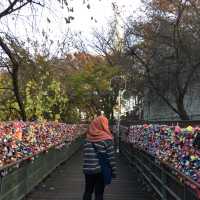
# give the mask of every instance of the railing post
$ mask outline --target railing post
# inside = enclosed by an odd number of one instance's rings
[[[182,200],[186,200],[186,185],[184,183],[184,199]]]
[[[3,176],[1,175],[1,171],[0,173],[0,195],[2,192],[2,188],[3,180]]]
[[[117,130],[116,141],[117,142],[116,146],[117,148],[116,149],[116,153],[119,153],[120,149],[119,151],[120,139],[119,140],[120,135],[120,117],[119,117],[117,126]]]
[[[164,168],[163,167],[162,165],[161,168],[161,173],[162,187],[161,185],[162,189],[163,200],[167,200],[167,193],[165,187],[167,184],[167,179]]]

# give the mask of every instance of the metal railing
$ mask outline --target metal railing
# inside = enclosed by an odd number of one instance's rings
[[[179,124],[179,126],[186,126],[191,125],[193,126],[200,125],[200,120],[170,120],[172,121],[166,120],[153,120],[149,121],[145,120],[122,120],[121,123],[122,125],[127,126],[133,125],[144,124],[158,124],[171,125],[175,126],[173,125]]]
[[[171,167],[165,163],[160,161],[150,154],[142,149],[138,147],[136,147],[131,144],[121,141],[120,142],[120,148],[121,152],[129,162],[133,166],[144,179],[149,186],[155,191],[160,200],[196,200],[200,199],[200,185],[196,182],[179,171]]]
[[[23,198],[27,194],[40,182],[54,170],[58,166],[63,162],[67,161],[80,147],[82,144],[83,136],[79,136],[73,142],[65,141],[66,144],[60,149],[58,149],[53,146],[46,151],[42,151],[32,156],[25,158],[13,163],[0,168],[0,200],[19,200]],[[33,162],[31,158],[35,158]],[[60,143],[56,144],[59,145]]]

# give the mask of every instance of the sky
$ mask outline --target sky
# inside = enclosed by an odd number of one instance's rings
[[[140,0],[114,0],[116,1],[110,0],[100,0],[102,1],[96,0],[91,0],[91,9],[89,10],[84,6],[80,4],[76,3],[74,3],[78,8],[79,9],[75,9],[75,18],[74,22],[70,26],[75,30],[80,29],[84,32],[90,32],[91,28],[94,27],[98,28],[106,24],[109,19],[113,16],[112,5],[113,2],[116,2],[121,12],[123,17],[126,17],[130,15],[135,10],[140,6]],[[93,16],[95,20],[90,20],[91,16]]]
[[[64,10],[60,12],[59,7],[53,9],[55,13],[57,8],[58,11],[59,9],[59,16],[55,16],[55,19],[52,21],[60,32],[64,30],[68,27],[75,31],[81,31],[85,33],[90,33],[93,27],[94,28],[99,28],[107,23],[107,22],[113,15],[114,14],[112,10],[112,3],[115,2],[118,6],[120,11],[122,11],[122,16],[125,17],[129,16],[132,13],[137,10],[140,5],[141,5],[141,1],[139,0],[91,0],[89,1],[90,7],[90,9],[87,8],[87,3],[83,5],[82,2],[84,0],[73,0],[70,4],[74,7],[74,11],[73,16],[76,18],[70,24],[66,25],[65,20],[63,19],[66,15],[66,9],[62,9]],[[91,17],[95,18],[93,19],[95,20],[91,20]],[[44,23],[44,27],[46,25],[45,21]],[[44,16],[46,13],[45,11]]]
[[[47,0],[47,8],[38,8],[33,11],[27,8],[23,8],[20,13],[16,21],[15,16],[11,16],[2,20],[4,24],[3,29],[6,30],[8,29],[20,38],[27,38],[27,36],[34,39],[42,40],[42,32],[44,31],[48,33],[50,39],[55,40],[61,40],[66,33],[69,28],[73,32],[81,32],[82,36],[88,40],[92,39],[91,33],[93,32],[93,29],[102,29],[102,27],[105,27],[108,22],[108,20],[112,18],[113,14],[112,7],[112,2],[117,4],[122,16],[124,19],[131,14],[137,16],[138,9],[141,5],[141,1],[139,0],[85,0],[86,4],[82,4],[84,0],[69,0],[69,5],[74,8],[74,12],[72,13],[74,20],[70,24],[66,24],[65,19],[69,14],[66,7],[63,9],[61,9],[61,4],[57,3],[57,0]],[[90,9],[87,9],[88,1],[90,5]],[[33,14],[37,16],[33,21]],[[50,20],[50,23],[47,21]],[[93,18],[93,20],[90,19]]]

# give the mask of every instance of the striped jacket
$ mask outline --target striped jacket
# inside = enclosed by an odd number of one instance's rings
[[[92,143],[86,140],[84,144],[83,155],[83,172],[86,174],[93,174],[100,173],[101,171],[101,167],[100,167],[98,158],[94,148],[93,147]],[[113,142],[110,140],[105,140],[103,141],[95,142],[94,144],[97,150],[98,151],[102,153],[107,153],[110,164],[112,168],[112,173],[115,174],[116,174],[116,165],[114,153],[114,149]]]

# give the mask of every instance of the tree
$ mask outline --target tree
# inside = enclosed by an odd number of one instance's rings
[[[140,21],[136,21],[130,20],[126,32],[126,42],[127,52],[134,58],[137,63],[145,69],[145,78],[149,86],[150,93],[152,91],[164,101],[169,108],[179,115],[182,120],[188,120],[189,116],[185,106],[185,98],[189,89],[197,79],[200,67],[200,58],[198,54],[200,45],[199,46],[200,38],[198,27],[199,21],[200,19],[198,14],[199,10],[199,5],[198,1],[184,1],[178,0],[174,1],[160,0],[154,0],[150,1],[145,1],[146,9],[146,20]]]
[[[21,61],[22,63],[22,59],[20,56],[18,52],[16,52],[16,42],[12,39],[8,37],[8,43],[5,42],[5,38],[4,40],[1,36],[0,39],[0,45],[4,52],[6,53],[7,57],[2,59],[4,64],[3,67],[4,68],[6,67],[11,77],[12,81],[13,91],[17,102],[20,110],[20,114],[23,120],[25,121],[26,119],[26,114],[24,105],[22,97],[20,93],[18,78],[20,63]],[[10,62],[8,60],[9,58]]]
[[[52,78],[48,72],[46,72],[41,78],[40,82],[30,81],[27,83],[26,90],[26,108],[27,116],[28,114],[30,120],[35,119],[39,119],[56,120],[60,120],[66,105],[68,100],[61,88],[61,83]]]
[[[29,5],[31,6],[38,5],[42,6],[43,5],[41,0],[11,0],[13,1],[9,0],[5,0],[7,1],[4,1],[4,3],[1,3],[0,19],[4,17],[14,13],[21,10],[22,8],[27,6]]]
[[[12,87],[12,83],[8,73],[6,72],[1,71],[0,78],[0,118],[1,120],[5,120],[18,119],[19,117],[18,106],[16,102],[16,100],[13,95]]]
[[[3,53],[1,57],[1,75],[2,79],[1,84],[1,94],[0,98],[2,102],[2,108],[4,111],[4,115],[3,119],[14,119],[16,118],[25,120],[38,119],[50,119],[52,120],[56,118],[60,119],[59,115],[63,115],[65,105],[67,102],[67,98],[61,85],[61,80],[58,79],[62,77],[56,72],[58,71],[54,72],[57,67],[57,63],[54,63],[49,57],[37,54],[30,54],[28,49],[22,47],[24,43],[9,37],[5,38],[6,50],[8,50],[10,57],[7,56]],[[13,61],[11,63],[9,58]],[[7,108],[8,112],[5,112]]]
[[[67,86],[66,90],[68,93],[69,98],[69,102],[75,106],[81,111],[86,112],[90,116],[95,114],[99,110],[104,110],[109,119],[113,117],[112,111],[113,113],[113,108],[116,103],[116,97],[113,93],[111,88],[110,81],[113,76],[117,75],[119,71],[115,68],[107,64],[104,58],[97,56],[93,56],[89,54],[84,55],[79,55],[79,57],[85,61],[80,62],[79,60],[78,64],[82,63],[82,66],[80,66],[79,70],[75,71],[73,74],[66,78],[66,86]]]
[[[129,100],[133,98],[137,100],[135,106],[134,110],[142,110],[143,108],[144,86],[143,88],[144,82],[144,70],[140,69],[142,68],[136,64],[134,58],[130,56],[126,53],[124,37],[123,32],[123,24],[120,23],[121,19],[120,13],[114,3],[114,18],[108,25],[105,30],[99,31],[95,31],[93,35],[94,35],[93,47],[99,55],[104,56],[106,60],[108,65],[112,66],[120,71],[119,76],[111,78],[112,80],[116,79],[118,81],[113,81],[112,88],[113,96],[116,97],[115,100],[116,101],[119,94],[119,90],[124,89],[126,90],[123,95],[123,99]],[[125,81],[125,84],[122,88],[119,79],[123,76],[123,85]]]
[[[21,117],[24,121],[28,118],[27,117],[26,111],[24,103],[25,98],[22,93],[24,93],[25,89],[23,84],[20,85],[20,77],[19,79],[20,74],[25,73],[21,69],[23,64],[30,64],[30,63],[34,65],[34,61],[31,58],[28,51],[26,51],[24,47],[26,43],[22,42],[22,43],[17,40],[15,36],[10,33],[9,34],[4,31],[5,24],[4,24],[0,35],[0,39],[1,61],[1,67],[7,70],[11,77],[12,83],[12,89],[18,105],[16,109],[20,111],[19,112]],[[24,8],[29,9],[29,7],[32,12],[37,7],[46,7],[49,1],[41,0],[7,0],[0,4],[0,18],[2,25],[3,23],[2,19],[6,17],[10,17],[16,19],[20,17],[20,13]],[[70,23],[74,18],[71,14],[73,13],[73,9],[67,1],[62,0],[62,1],[58,0],[54,2],[62,5],[62,8],[66,7],[68,11],[67,13],[69,16],[65,18],[66,23]],[[46,34],[44,39],[48,40],[48,36]],[[49,18],[46,20],[50,23],[51,22]],[[89,7],[89,2],[86,6]],[[3,88],[7,88],[4,85]],[[9,26],[9,24],[6,25]],[[34,13],[33,14],[34,17]]]

